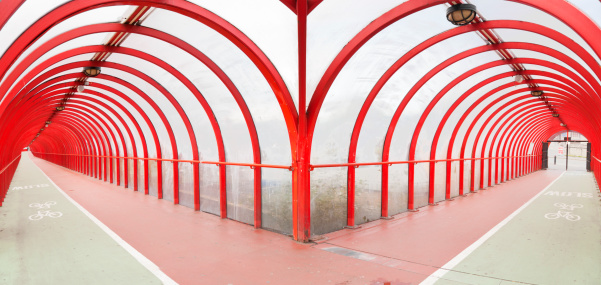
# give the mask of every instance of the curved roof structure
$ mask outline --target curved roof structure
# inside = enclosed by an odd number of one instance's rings
[[[227,0],[117,0],[27,0],[0,1],[0,116],[2,198],[22,149],[29,146],[34,155],[105,181],[217,215],[294,236],[298,240],[415,209],[502,182],[540,169],[543,143],[559,132],[578,131],[592,143],[593,166],[598,165],[601,98],[601,1],[526,0],[469,1],[477,7],[477,16],[469,25],[453,26],[444,15],[447,8],[467,1],[401,0],[364,1],[356,0]],[[81,70],[92,67],[101,68],[98,76],[85,75]]]

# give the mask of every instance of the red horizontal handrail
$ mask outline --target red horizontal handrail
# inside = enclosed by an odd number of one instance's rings
[[[18,158],[22,155],[19,155],[13,159],[6,167],[1,170],[0,169],[0,174],[1,174],[11,165],[18,159],[16,158]]]
[[[293,170],[293,166],[264,164],[244,163],[209,161],[185,160],[176,159],[154,158],[127,157],[113,156],[84,155],[72,154],[45,153],[41,154],[63,155],[89,157],[109,158],[128,159],[150,160],[157,161],[168,161],[175,162],[208,164],[221,165],[244,166],[248,166],[252,168],[256,167],[275,168]],[[449,159],[427,160],[399,161],[378,162],[358,163],[323,164],[310,165],[310,170],[317,168],[340,167],[346,167],[353,166],[357,167],[361,166],[380,165],[385,165],[417,163],[457,161],[482,160],[529,157],[542,156],[540,155],[526,155],[522,156],[510,156],[500,157],[478,158]]]
[[[390,166],[394,164],[401,164],[418,163],[435,162],[455,161],[478,160],[500,159],[507,158],[514,158],[529,157],[542,156],[540,155],[525,155],[523,156],[513,156],[499,157],[477,158],[450,159],[426,160],[400,161],[375,162],[363,163],[350,163],[330,164],[326,164],[310,165],[311,169],[317,168],[338,167],[342,167],[353,166],[357,167],[361,166],[380,165],[388,165]]]
[[[293,166],[277,165],[261,164],[245,163],[225,162],[224,162],[203,161],[199,163],[206,164],[224,165],[241,166],[250,166],[251,168],[258,167],[274,168],[285,169],[293,170]]]
[[[257,167],[272,168],[285,169],[292,170],[292,166],[280,165],[263,164],[247,163],[223,162],[206,161],[190,160],[172,159],[160,158],[150,158],[132,157],[110,156],[90,155],[70,154],[48,153],[34,152],[37,154],[59,155],[72,156],[86,157],[109,158],[124,159],[143,160],[176,162],[181,163],[191,163],[208,164],[221,165],[244,166],[248,166],[252,168]]]

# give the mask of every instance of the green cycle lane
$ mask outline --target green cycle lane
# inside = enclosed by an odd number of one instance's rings
[[[162,284],[161,280],[135,258],[68,199],[54,185],[24,152],[3,205],[0,209],[0,284]]]
[[[601,204],[592,173],[573,171],[568,171],[541,193],[528,205],[473,251],[455,265],[443,275],[438,278],[430,278],[421,284],[476,284],[480,285],[499,284],[601,284]]]

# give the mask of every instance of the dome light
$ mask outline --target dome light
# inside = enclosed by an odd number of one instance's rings
[[[56,107],[57,112],[58,111],[61,111],[65,109],[65,107],[63,106],[60,106]]]
[[[466,25],[473,21],[476,15],[476,6],[472,4],[458,4],[452,6],[448,8],[446,12],[446,16],[448,21],[455,25]]]
[[[90,77],[94,77],[100,74],[101,70],[101,68],[99,67],[85,67],[83,68],[83,72],[86,76]]]
[[[531,95],[535,97],[539,97],[543,95],[545,93],[541,90],[533,90],[532,92],[531,90]]]
[[[552,116],[555,117],[559,117],[559,114],[555,113],[553,113]]]
[[[518,74],[518,75],[515,76],[515,82],[520,83],[522,83],[524,81],[524,77],[523,76]]]
[[[89,82],[85,81],[81,82],[78,82],[78,86],[77,84],[76,89],[78,92],[82,92],[84,91],[86,86],[89,86]],[[97,72],[100,73],[100,71]]]

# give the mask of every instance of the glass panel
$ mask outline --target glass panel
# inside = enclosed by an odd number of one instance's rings
[[[354,0],[329,0],[321,3],[319,7],[310,14],[308,24],[307,53],[309,60],[307,64],[307,94],[313,94],[319,81],[332,61],[345,45],[368,24],[392,8],[399,5],[399,1],[393,0],[382,0],[376,5],[368,1]],[[360,59],[368,54],[370,60],[368,64],[355,67],[351,74],[359,75],[362,82],[379,77],[378,72],[384,72],[379,67],[392,65],[392,60],[397,59],[414,46],[428,38],[451,27],[444,17],[446,6],[438,5],[406,17],[388,27],[373,38],[354,56],[352,60]],[[348,63],[346,69],[350,68]]]
[[[88,61],[95,55],[92,53],[85,53],[87,54],[82,54],[74,56],[58,62],[50,66],[50,67],[42,72],[46,72],[55,68],[61,66],[65,65],[69,63],[81,61]],[[30,72],[31,69],[36,65],[41,62],[40,60],[36,60],[36,64],[33,65],[28,68],[26,72]],[[76,72],[80,72],[83,70],[80,68]],[[50,51],[54,53],[55,50]],[[70,72],[75,72],[74,70]]]
[[[227,180],[227,217],[248,224],[254,224],[254,192],[253,179],[254,181],[253,171],[250,167],[232,166],[227,166],[227,172],[226,170]]]
[[[216,215],[220,215],[220,199],[219,168],[218,166],[206,164],[200,164],[200,210],[206,212],[211,213]],[[203,160],[202,153],[200,159]]]
[[[163,199],[169,201],[173,201],[174,193],[173,194],[174,188],[174,173],[173,166],[174,162],[167,161],[163,161],[162,164],[162,177],[163,195]],[[165,152],[165,148],[161,151]],[[170,155],[169,158],[171,158]]]
[[[85,36],[69,41],[58,46],[45,54],[39,58],[35,60],[33,64],[29,65],[24,72],[19,75],[18,78],[13,84],[19,81],[25,75],[38,65],[53,56],[64,51],[78,47],[86,45],[90,45],[90,42],[95,43],[99,42],[107,35],[104,33],[100,34],[94,34]],[[15,67],[17,67],[17,64],[14,64],[11,68],[9,72],[12,72]],[[73,59],[68,59],[63,62],[73,62]],[[4,81],[7,77],[9,73],[4,77]],[[91,57],[91,54],[87,59],[88,61]],[[23,56],[20,58],[24,58]],[[14,86],[10,89],[14,88]]]
[[[160,68],[148,62],[127,55],[117,54],[112,54],[111,60],[143,70],[148,75],[156,79],[159,84],[167,89],[172,96],[176,99],[186,114],[191,124],[198,142],[199,153],[204,153],[206,159],[212,161],[219,161],[216,140],[212,126],[204,110],[198,101],[191,92],[174,76]],[[180,176],[180,203],[188,206],[193,207],[193,180],[192,165],[184,163],[179,165],[185,167],[179,170]],[[177,140],[183,142],[178,145],[179,159],[190,160],[194,158],[191,149],[189,137],[185,126],[181,126],[180,135]],[[177,115],[177,119],[173,119],[181,122],[181,117]],[[164,186],[171,188],[172,183]],[[165,164],[165,166],[171,168],[171,165]]]
[[[181,118],[167,99],[160,92],[144,81],[127,73],[114,69],[106,68],[102,70],[104,74],[109,74],[125,80],[139,88],[157,103],[169,121],[175,137],[178,149],[178,152],[190,152],[190,143],[188,135]],[[172,199],[173,179],[172,162],[163,162],[163,184],[164,190],[171,189],[168,191],[164,191],[165,199]],[[161,149],[163,154],[163,158],[172,158],[172,150],[170,144],[161,142]],[[164,137],[168,139],[168,135],[165,132]]]
[[[98,89],[94,87],[94,82],[98,82],[116,89],[126,94],[143,109],[144,113],[148,116],[156,129],[159,140],[161,144],[162,156],[164,158],[170,158],[169,154],[171,151],[169,137],[165,128],[162,122],[158,116],[145,100],[144,100],[130,90],[122,86],[109,81],[97,78],[94,78],[89,80],[91,84],[88,88],[104,93],[111,93],[106,91]],[[152,196],[157,196],[157,161],[149,161],[149,191]],[[144,130],[148,147],[149,157],[153,158],[157,157],[154,141],[150,132],[145,125],[145,121],[141,118],[133,108],[131,108],[132,113],[138,118],[138,122],[144,122],[143,130]],[[144,190],[143,179],[143,162],[139,160],[139,171],[140,191]],[[129,104],[123,99],[113,94],[111,97],[125,106],[129,106]],[[163,189],[164,193],[169,190]]]
[[[193,163],[178,163],[179,179],[179,204],[192,208],[194,207],[194,182]]]
[[[434,186],[435,194],[434,201],[437,202],[442,201],[446,199],[446,162],[439,162],[435,163],[435,188]]]
[[[263,155],[263,163],[270,164],[290,164],[291,156],[286,126],[282,114],[281,108],[267,82],[254,65],[239,49],[226,39],[209,28],[189,18],[183,18],[175,13],[163,10],[155,10],[144,24],[150,27],[161,30],[181,38],[192,44],[219,65],[236,86],[242,95],[250,111],[257,130]],[[190,78],[198,78],[198,82],[194,81],[214,108],[222,111],[216,115],[221,124],[228,122],[236,125],[224,125],[223,130],[227,131],[233,127],[237,128],[232,132],[243,133],[248,133],[248,128],[239,114],[240,107],[236,104],[229,90],[225,89],[223,83],[208,69],[202,72],[211,73],[211,76],[198,76],[198,66],[189,64],[197,60],[184,53],[169,46],[169,50],[174,50],[169,61],[181,71]],[[165,49],[156,49],[144,48],[157,55],[164,53]],[[139,45],[139,38],[134,38],[130,44]],[[245,142],[245,151],[249,151],[250,141]],[[249,163],[252,159],[251,153],[245,153]],[[221,106],[226,103],[231,106],[222,109]],[[264,43],[272,49],[273,43]],[[227,117],[222,116],[226,109],[228,113]],[[240,117],[235,120],[230,120],[232,116]],[[278,153],[278,156],[268,155],[270,153]],[[188,29],[181,29],[181,25],[185,25]],[[275,57],[282,53],[279,49]],[[283,70],[294,70],[292,67]],[[280,62],[285,65],[287,60]],[[143,39],[147,41],[155,41],[148,39]]]
[[[23,53],[15,63],[17,64],[24,58],[42,44],[58,35],[75,28],[93,24],[104,23],[108,21],[119,20],[119,18],[130,6],[115,6],[113,7],[107,7],[90,10],[74,16],[54,26],[50,29],[27,49]],[[103,39],[105,34],[98,34],[101,36],[95,35],[93,40],[87,41],[85,45],[99,45],[104,43]],[[0,52],[3,53],[7,47],[0,46]],[[16,31],[23,31],[24,26],[14,29]],[[85,44],[79,44],[71,47],[82,46]],[[16,36],[20,35],[20,34],[10,37],[16,39]],[[42,2],[40,1],[25,1],[28,2]],[[3,27],[3,31],[10,27]],[[26,18],[32,19],[29,14]],[[33,9],[33,11],[37,11],[39,9]],[[15,14],[11,19],[15,18]],[[5,43],[13,43],[8,41]],[[39,4],[45,6],[45,4]]]
[[[474,175],[473,188],[475,191],[480,190],[479,184],[482,176],[482,174],[480,171],[480,164],[483,162],[480,160],[476,160],[474,165],[473,172],[474,170]],[[479,155],[474,156],[477,157],[479,157]]]
[[[521,50],[515,50],[515,55],[519,57],[528,58],[535,58],[551,62],[559,65],[575,73],[580,77],[583,78],[582,76],[571,67],[562,61],[560,61],[557,59],[548,55],[531,51]],[[573,56],[572,59],[576,60],[579,65],[583,67],[595,78],[594,73],[590,70],[589,66],[584,63],[579,57]],[[537,65],[531,65],[537,70],[541,70],[541,68],[549,69],[545,67]],[[553,71],[553,73],[558,73],[557,71]],[[532,76],[536,78],[541,76]]]
[[[312,235],[319,235],[342,229],[346,225],[347,219],[347,169],[342,167],[336,167],[334,168],[317,168],[311,172],[311,231]]]
[[[423,207],[428,205],[429,193],[429,163],[419,163],[415,164],[414,197],[415,208]]]
[[[233,25],[251,39],[269,58],[284,80],[295,102],[298,98],[297,47],[296,25],[297,17],[287,7],[278,1],[266,0],[256,0],[252,1],[242,0],[193,0],[192,2],[209,10]],[[166,17],[165,15],[172,12],[156,9],[144,24],[163,30],[167,29],[169,33],[184,39],[208,54],[211,58],[216,60],[228,58],[238,60],[229,53],[213,46],[213,40],[219,40],[219,42],[227,42],[222,36],[207,38],[203,35],[217,34],[213,31],[206,33],[209,29],[188,19],[184,19],[180,16],[172,16]],[[249,17],[249,15],[269,15],[265,16]],[[194,28],[182,29],[181,26]],[[228,67],[220,64],[222,68]],[[227,45],[233,46],[228,41]],[[262,78],[261,82],[266,81]]]
[[[96,96],[83,94],[86,97],[90,97],[103,102],[109,106],[123,118],[126,122],[129,128],[134,135],[134,139],[136,143],[138,153],[133,155],[143,157],[143,146],[142,141],[140,138],[141,135],[146,138],[146,144],[149,149],[154,147],[154,141],[151,133],[145,121],[142,117],[130,104],[119,98],[116,98],[117,96],[109,92],[92,87],[89,87],[85,90],[90,89],[106,93],[110,96],[117,101],[121,100],[120,104],[122,104],[129,112],[140,127],[142,134],[137,134],[137,128],[134,127],[133,123],[127,115],[122,110],[115,105],[108,101]]]
[[[293,225],[292,222],[292,172],[284,169],[262,168],[262,227],[271,230],[285,234],[292,234]]]
[[[389,215],[393,215],[401,213],[407,211],[408,201],[407,203],[408,179],[408,164],[394,164],[389,167]]]
[[[134,164],[135,166],[134,160],[130,159],[125,159],[125,163],[127,164],[129,169],[128,172],[128,188],[133,190],[135,186],[134,182],[134,178],[138,175],[137,182],[138,187],[137,191],[143,191],[143,180],[139,178],[139,174],[137,174],[143,171],[143,170],[144,169],[139,166],[138,165],[137,172],[134,171]],[[129,157],[133,157],[130,153]]]
[[[121,122],[105,108],[101,105],[92,103],[104,113],[101,113],[87,106],[83,106],[81,107],[89,109],[91,113],[95,113],[96,117],[100,117],[109,127],[111,131],[106,133],[110,134],[112,132],[117,142],[118,150],[112,141],[111,142],[113,149],[113,154],[116,156],[123,156],[131,153],[131,143],[129,143],[129,136],[125,130],[130,127],[129,126],[121,124]],[[125,171],[122,159],[111,159],[113,164],[113,177],[115,184],[118,180],[120,185],[124,185],[125,181],[123,176]],[[70,100],[70,105],[79,106],[80,99]],[[122,142],[122,138],[126,145],[124,146]],[[108,118],[104,116],[108,116]]]
[[[153,160],[150,160],[149,163],[149,191],[149,195],[157,197],[158,195],[158,185],[157,181],[158,177],[157,170],[157,161]]]
[[[162,30],[186,40],[205,53],[223,69],[236,85],[249,108],[257,128],[263,154],[263,163],[274,164],[290,164],[290,153],[286,127],[282,118],[281,109],[270,87],[251,61],[234,45],[214,31],[190,19],[184,19],[184,23],[190,29],[181,29],[181,17],[176,21],[168,21],[178,16],[171,12],[160,10],[156,10],[146,23],[150,27]],[[240,109],[233,100],[230,93],[210,70],[203,71],[212,75],[198,77],[198,66],[190,66],[188,56],[179,51],[175,51],[174,55],[175,59],[170,59],[182,72],[192,78],[199,78],[197,84],[213,108],[221,111],[215,113],[221,124],[225,122],[236,123],[237,124],[223,127],[226,131],[235,125],[238,136],[242,133],[248,133],[248,128],[239,114],[234,113]],[[253,157],[249,152],[247,158],[249,163]],[[277,156],[267,155],[274,152],[282,154]],[[226,103],[232,107],[221,108]],[[244,148],[250,147],[250,140]],[[231,119],[232,114],[239,118]],[[222,114],[227,110],[227,117]],[[156,53],[164,53],[162,49]]]
[[[601,9],[601,4],[599,1],[593,0],[570,0],[572,1],[567,1],[569,2],[573,5],[577,7],[592,20],[596,22],[598,26],[601,26],[601,14],[599,13],[595,13],[596,11],[600,11]]]
[[[454,161],[452,162],[451,163],[451,197],[455,197],[459,195],[459,178],[460,180],[459,173],[460,161]]]
[[[471,2],[478,7],[478,11],[484,15],[487,20],[507,20],[507,19],[520,21],[533,22],[547,27],[551,27],[556,30],[569,37],[588,50],[590,54],[594,54],[588,45],[570,28],[562,22],[552,16],[532,7],[514,2],[508,1],[497,2],[489,1],[475,0]],[[501,35],[505,41],[524,41],[528,42],[528,38],[512,38]],[[586,5],[582,3],[583,7],[588,8],[592,5]],[[590,11],[599,11],[597,10],[587,10]],[[581,1],[573,1],[577,3]]]
[[[471,177],[470,172],[471,174],[471,161],[469,160],[465,160],[463,163],[463,178],[459,178],[462,179],[463,179],[463,192],[465,193],[469,193],[470,191],[470,187]]]
[[[331,90],[322,107],[322,111],[316,127],[312,157],[314,163],[329,162],[344,162],[348,154],[348,140],[354,123],[341,118],[356,118],[365,98],[375,83],[384,72],[394,61],[394,56],[381,56],[382,48],[378,42],[382,38],[374,39],[355,56],[343,70],[333,85]],[[360,136],[357,158],[359,162],[380,160],[382,144],[391,117],[401,100],[398,94],[406,94],[409,90],[430,68],[434,67],[448,56],[449,50],[448,46],[459,47],[467,42],[471,45],[482,45],[481,39],[469,34],[446,41],[444,44],[434,46],[425,53],[420,55],[413,59],[395,74],[376,99],[363,128],[369,134]],[[420,115],[419,110],[423,110],[432,97],[431,91],[434,87],[429,86],[422,89],[427,91],[419,92],[406,108],[397,126],[396,130],[405,141],[399,145],[407,144],[411,137],[406,134],[411,134]],[[416,192],[418,197],[423,196],[424,202],[418,200],[418,205],[427,205],[428,181],[428,169],[426,165],[423,173],[418,166],[416,170]],[[431,80],[438,85],[442,85],[441,81],[448,82],[452,77],[448,74],[444,74],[445,80]],[[393,136],[391,151],[398,147],[399,143],[395,141],[397,136]],[[378,64],[373,64],[374,57],[381,57],[383,59],[377,60]],[[436,54],[439,59],[433,60],[431,54]],[[395,154],[391,152],[391,160],[394,161]],[[356,80],[359,73],[362,80]],[[408,84],[398,84],[399,80]],[[396,54],[396,50],[388,49]]]
[[[381,203],[382,199],[381,184],[381,166],[363,166],[355,169],[355,215],[355,222],[357,225],[380,219],[381,215]]]
[[[11,17],[0,31],[0,38],[4,39],[0,43],[0,54],[4,54],[5,52],[18,37],[28,28],[40,18],[53,9],[67,2],[66,0],[30,0],[24,2]]]
[[[125,136],[125,141],[127,148],[127,153],[124,155],[128,157],[133,157],[138,155],[142,156],[143,153],[142,148],[142,142],[135,126],[128,116],[122,110],[112,103],[98,97],[86,95],[83,93],[79,93],[76,97],[83,96],[82,100],[88,100],[84,98],[92,98],[100,101],[107,105],[109,108],[125,121],[125,125],[122,125],[120,120],[100,104],[96,104],[102,109],[116,122],[121,126],[121,129]],[[134,178],[135,173],[133,167],[133,161],[128,159],[127,162],[128,168],[128,188],[133,189],[134,187]],[[121,180],[124,184],[125,167],[125,163],[121,158],[120,161],[122,169],[120,174],[121,176]],[[132,133],[136,148],[137,153],[134,153],[132,143],[129,136],[126,131],[127,129]]]

